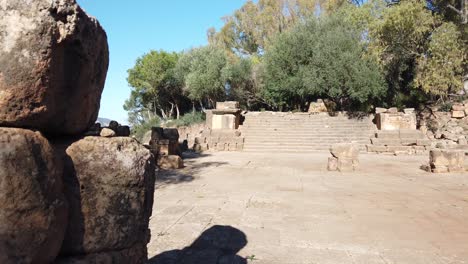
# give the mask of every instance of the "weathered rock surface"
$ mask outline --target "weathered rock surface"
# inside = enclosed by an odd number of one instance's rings
[[[38,133],[28,130],[12,128],[0,128],[0,263],[4,264],[15,263],[49,263],[58,255],[67,225],[67,207],[61,179],[61,166],[54,157],[53,151],[47,140]]]
[[[114,130],[107,128],[103,128],[100,133],[100,136],[103,137],[112,137],[116,136],[116,132]]]
[[[133,252],[142,252],[135,256],[131,259],[146,258],[146,246],[150,237],[148,225],[152,210],[153,197],[155,180],[155,161],[151,153],[134,139],[121,137],[110,138],[96,137],[87,137],[72,144],[66,149],[64,178],[66,195],[70,205],[69,227],[67,231],[62,249],[62,257],[84,256],[96,259],[105,258],[113,258],[109,252],[129,250]],[[85,263],[131,263],[122,258],[122,260],[113,262],[99,261]],[[96,253],[109,253],[95,257],[88,256]]]
[[[163,156],[159,157],[157,162],[159,167],[163,169],[179,169],[184,167],[184,165],[183,161],[181,157],[177,155],[170,155],[166,156]]]
[[[114,264],[118,263],[127,264],[141,264],[147,261],[146,243],[134,246],[133,248],[116,251],[112,251],[101,253],[96,253],[82,256],[72,257],[62,257],[56,260],[53,264]]]
[[[432,172],[436,173],[457,172],[465,172],[464,163],[465,153],[459,150],[443,149],[432,149],[430,152],[429,161]]]
[[[87,130],[97,118],[102,90],[104,86],[108,65],[108,48],[106,34],[95,18],[89,17],[77,4],[75,0],[18,0],[14,1],[4,0],[0,2],[0,126],[32,128],[51,134],[78,134]]]
[[[341,172],[353,171],[357,169],[359,162],[358,156],[359,154],[359,145],[352,143],[335,143],[330,148],[330,152],[332,156],[328,160],[328,170],[331,171],[337,170]]]

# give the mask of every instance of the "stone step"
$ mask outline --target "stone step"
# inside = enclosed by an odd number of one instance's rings
[[[370,143],[371,142],[369,138],[363,137],[321,137],[303,138],[299,138],[291,137],[287,138],[277,137],[246,137],[244,142],[299,142],[315,142],[336,141],[365,141]],[[419,144],[422,145],[424,144]]]

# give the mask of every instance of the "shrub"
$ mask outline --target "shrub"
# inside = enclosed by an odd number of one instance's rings
[[[189,126],[193,124],[197,124],[205,122],[205,113],[201,112],[192,112],[184,115],[179,118],[180,119],[174,120],[170,120],[165,123],[166,128],[167,127],[174,127]]]

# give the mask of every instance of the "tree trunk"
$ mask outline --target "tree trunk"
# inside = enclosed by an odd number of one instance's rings
[[[172,118],[173,116],[174,104],[172,103],[170,103],[171,107],[169,114],[169,117]]]
[[[161,114],[162,114],[162,118],[165,120],[167,120],[167,116],[163,108],[160,108]]]
[[[175,103],[176,113],[176,115],[177,121],[180,117],[180,112],[179,107],[177,103]]]

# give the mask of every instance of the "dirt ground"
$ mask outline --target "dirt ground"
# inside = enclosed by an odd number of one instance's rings
[[[186,168],[178,171],[159,172],[152,219],[150,223],[152,237],[148,246],[150,263],[158,264],[207,263],[233,264],[242,263],[271,264],[352,263],[361,264],[372,263],[393,264],[468,263],[468,173],[452,174],[431,174],[419,168],[428,161],[428,156],[408,156],[360,155],[360,169],[353,173],[328,172],[326,168],[328,153],[300,154],[223,152],[205,154],[200,156],[192,155],[185,160]]]

